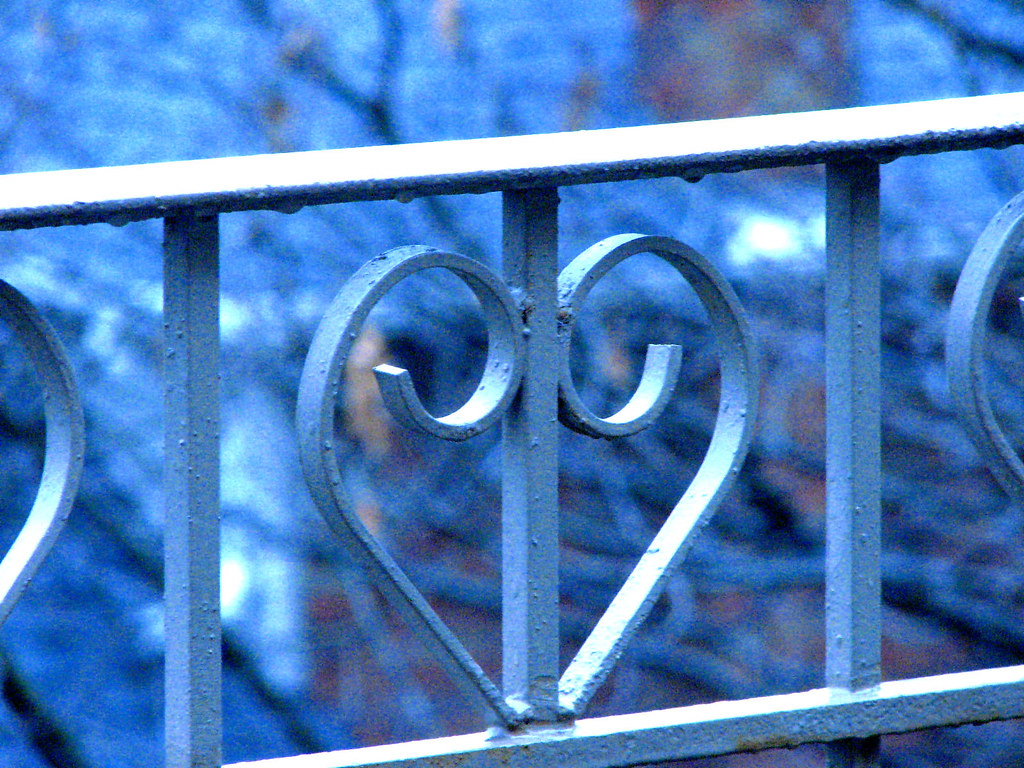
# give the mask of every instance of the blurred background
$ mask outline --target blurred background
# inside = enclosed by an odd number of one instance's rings
[[[1015,0],[416,0],[5,0],[0,6],[0,173],[636,125],[1024,90],[1024,16]],[[292,416],[299,373],[315,328],[335,293],[361,263],[394,246],[423,242],[498,265],[501,199],[485,195],[318,207],[290,215],[268,212],[222,216],[224,760],[237,761],[482,730],[485,724],[348,560],[312,505],[300,473]],[[606,236],[631,231],[672,236],[698,249],[729,277],[748,313],[763,356],[762,414],[743,475],[587,713],[600,715],[821,687],[824,662],[823,172],[814,167],[562,189],[560,262]],[[88,452],[82,487],[68,527],[0,634],[0,764],[30,768],[152,765],[162,755],[162,557],[161,230],[158,222],[0,233],[0,276],[26,293],[56,327],[73,360],[86,404]],[[1024,151],[1016,148],[901,159],[883,167],[883,673],[886,680],[1024,662],[1022,504],[999,490],[951,413],[941,348],[950,299],[963,261],[987,220],[1024,185]],[[383,412],[369,368],[386,359],[409,369],[428,407],[445,413],[472,391],[486,352],[485,328],[469,290],[430,272],[404,282],[371,315],[345,383],[344,478],[363,518],[495,680],[500,677],[500,445],[497,429],[458,446],[407,432]],[[676,398],[655,427],[636,437],[606,443],[561,430],[560,496],[563,663],[567,663],[690,479],[707,445],[717,403],[718,359],[701,310],[677,273],[641,255],[615,269],[591,295],[572,353],[577,385],[598,413],[610,413],[635,387],[647,343],[680,343],[686,359]],[[30,506],[41,469],[43,430],[38,386],[8,329],[0,328],[0,548],[9,544]],[[884,766],[1005,766],[1024,762],[1021,727],[1011,722],[882,739]],[[1012,443],[1024,439],[1020,384],[1023,273],[1014,265],[996,295],[989,336],[991,392]],[[821,749],[809,748],[693,762],[701,766],[821,766]]]

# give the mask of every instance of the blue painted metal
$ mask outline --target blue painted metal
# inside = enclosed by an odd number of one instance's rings
[[[165,218],[167,765],[211,768],[220,764],[219,470],[218,415],[218,214],[237,210],[274,209],[292,212],[308,204],[501,190],[504,197],[503,277],[464,257],[418,246],[397,249],[367,263],[341,290],[316,332],[304,369],[296,413],[303,464],[313,500],[334,530],[496,725],[488,734],[266,761],[263,768],[324,768],[328,766],[629,765],[827,741],[833,765],[875,765],[879,734],[1024,716],[1024,669],[1020,666],[881,684],[879,644],[879,341],[878,165],[901,155],[1024,144],[1024,94],[677,125],[447,143],[444,147],[413,145],[0,177],[0,229]],[[734,292],[708,261],[681,243],[656,236],[622,235],[602,241],[557,274],[558,186],[674,175],[695,179],[712,172],[827,163],[827,366],[828,580],[826,689],[610,718],[582,719],[583,710],[740,469],[756,416],[757,368],[751,335]],[[343,493],[333,445],[340,376],[360,327],[373,305],[402,279],[426,268],[445,268],[460,277],[480,300],[491,344],[482,380],[465,405],[448,415],[427,413],[407,372],[389,365],[376,369],[385,405],[401,423],[445,440],[465,440],[503,421],[504,661],[502,689],[493,684],[358,518]],[[667,260],[695,290],[707,311],[720,354],[722,391],[715,433],[698,474],[581,650],[559,679],[557,478],[558,423],[589,436],[616,439],[647,428],[663,410],[682,364],[678,348],[651,346],[639,388],[621,412],[604,418],[590,412],[577,395],[567,363],[572,326],[592,285],[621,260],[645,251]],[[1000,274],[1024,239],[1024,198],[1018,196],[987,228],[965,268],[953,302],[948,340],[951,388],[974,441],[1010,493],[1024,491],[1024,469],[996,424],[985,390],[982,364],[987,308]],[[15,327],[50,393],[41,521],[0,565],[0,620],[55,536],[73,497],[81,464],[82,422],[73,377],[52,333],[19,294],[0,282],[0,315]],[[11,579],[7,561],[24,564]]]
[[[541,730],[515,737],[485,733],[236,764],[230,768],[548,768],[553,765],[577,768],[615,768],[818,743],[870,739],[879,734],[894,734],[954,724],[1024,716],[1024,666],[889,682],[869,691],[851,693],[828,688],[783,695],[713,703],[641,713],[580,720],[570,728]]]
[[[829,686],[851,692],[870,690],[880,684],[881,524],[880,366],[879,177],[878,165],[870,160],[828,164],[826,171],[827,252],[826,315],[826,470],[827,502],[826,601],[826,681]],[[878,741],[874,738],[866,742],[842,742],[830,748],[829,763],[836,768],[866,767],[878,764]]]
[[[483,266],[459,256],[419,246],[389,252],[365,264],[340,291],[319,328],[303,369],[297,414],[303,463],[314,501],[376,583],[396,600],[454,675],[476,692],[506,729],[569,720],[580,715],[659,596],[673,570],[731,486],[746,453],[757,411],[758,378],[754,345],[736,295],[710,263],[687,246],[666,238],[626,235],[610,238],[589,249],[557,276],[557,192],[543,189],[506,193],[504,211],[505,286]],[[481,432],[503,418],[503,699],[463,647],[358,518],[344,496],[334,448],[336,399],[344,369],[362,324],[374,303],[405,277],[432,266],[449,269],[467,281],[481,301],[492,341],[482,380],[468,402],[452,414],[435,419],[422,408],[407,372],[386,365],[376,368],[385,404],[401,423],[445,439],[462,440]],[[559,681],[558,583],[557,420],[587,435],[610,439],[632,434],[652,424],[673,388],[680,364],[678,348],[651,352],[638,393],[617,416],[602,420],[585,409],[571,381],[568,359],[573,320],[592,286],[610,269],[630,256],[650,251],[669,262],[693,287],[706,308],[722,354],[721,397],[717,424],[705,459],[695,478],[572,663]]]
[[[0,319],[10,326],[16,339],[29,357],[43,388],[46,434],[43,472],[33,505],[18,535],[0,562],[0,626],[4,623],[59,535],[70,513],[81,475],[84,457],[84,417],[73,371],[63,347],[52,328],[23,294],[6,282],[0,280]]]
[[[1005,146],[1024,143],[1024,93],[881,106],[541,135],[451,141],[443,144],[415,144],[240,157],[110,168],[19,174],[0,177],[0,230],[104,222],[116,224],[192,211],[207,214],[245,210],[278,210],[291,214],[307,205],[383,199],[409,200],[422,196],[488,192],[670,176],[696,180],[706,175],[780,166],[803,166],[861,157],[884,162],[908,155]]]
[[[690,549],[695,538],[730,489],[746,455],[756,417],[759,388],[758,365],[751,334],[736,294],[713,266],[693,249],[670,239],[629,234],[609,238],[587,250],[564,270],[559,281],[564,316],[561,395],[563,423],[581,433],[608,439],[639,431],[652,423],[678,373],[678,350],[661,353],[664,369],[649,348],[645,371],[636,394],[617,415],[603,421],[589,413],[574,390],[568,365],[568,345],[573,320],[592,285],[609,270],[629,256],[649,251],[670,263],[693,288],[707,312],[721,358],[721,391],[716,424],[706,455],[693,480],[562,677],[560,687],[563,707],[579,716],[661,594],[672,571]]]
[[[214,768],[221,763],[221,696],[219,391],[220,387],[219,334],[219,238],[217,217],[183,215],[166,220],[164,243],[165,518],[165,734],[167,768]]]
[[[509,704],[392,558],[365,527],[345,493],[335,450],[335,417],[343,372],[361,327],[371,309],[387,291],[403,279],[427,268],[445,268],[462,278],[475,291],[487,313],[492,342],[482,381],[466,405],[447,417],[436,419],[426,413],[408,382],[407,372],[389,366],[377,369],[378,379],[384,382],[385,402],[400,420],[446,439],[464,439],[496,423],[516,393],[522,372],[519,314],[507,289],[486,268],[466,258],[422,246],[392,249],[363,266],[341,289],[322,320],[308,353],[300,382],[297,412],[300,452],[306,480],[316,506],[356,560],[364,566],[372,582],[399,608],[456,681],[483,704],[489,715],[504,727],[516,727],[522,719],[516,708]]]
[[[503,685],[505,696],[532,722],[548,722],[564,718],[558,703],[559,650],[558,595],[559,530],[558,525],[558,455],[557,410],[559,358],[557,287],[558,192],[554,188],[507,192],[503,195],[503,277],[520,299],[524,345],[524,381],[502,424],[503,472],[502,478],[503,594]]]
[[[948,373],[951,393],[964,425],[989,468],[1009,495],[1017,499],[1024,498],[1024,465],[998,425],[987,391],[984,368],[984,353],[989,311],[998,282],[1013,259],[1019,258],[1021,245],[1024,241],[1024,193],[1018,195],[996,214],[983,232],[965,263],[952,300],[946,342]]]

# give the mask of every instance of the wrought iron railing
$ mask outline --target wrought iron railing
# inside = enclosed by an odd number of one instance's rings
[[[868,765],[877,761],[878,735],[1024,716],[1024,665],[882,683],[880,674],[879,165],[900,156],[1024,144],[1024,94],[857,109],[551,135],[331,151],[8,176],[0,180],[0,230],[164,218],[166,740],[168,767],[221,765],[219,567],[218,216],[234,211],[268,209],[290,212],[325,203],[498,191],[503,194],[503,274],[463,256],[418,246],[395,249],[364,264],[339,292],[312,341],[299,388],[297,419],[303,465],[314,502],[335,531],[495,724],[488,733],[263,761],[262,768],[311,768],[315,766],[560,765],[610,766],[648,763],[816,742],[827,743],[834,765]],[[740,470],[757,414],[757,356],[737,296],[712,264],[682,242],[627,233],[593,245],[558,274],[556,257],[558,192],[560,186],[670,176],[695,180],[709,174],[812,164],[826,165],[827,253],[827,528],[826,685],[820,690],[603,718],[583,718],[586,706]],[[456,274],[478,298],[486,319],[490,348],[481,382],[467,402],[451,414],[435,418],[420,403],[406,371],[385,364],[375,369],[384,403],[397,421],[445,440],[463,440],[503,424],[503,668],[500,686],[489,678],[354,513],[344,493],[334,449],[336,400],[352,342],[373,305],[399,281],[429,267]],[[721,360],[721,395],[713,438],[698,473],[566,671],[559,670],[557,476],[558,425],[607,440],[639,432],[654,422],[670,396],[683,361],[677,347],[651,345],[638,389],[619,413],[604,419],[591,412],[576,391],[567,362],[573,324],[592,286],[623,258],[651,252],[671,264],[695,290],[713,326]],[[26,348],[46,391],[47,451],[41,487],[23,532],[0,564],[0,620],[4,619],[66,519],[82,469],[83,415],[70,366],[50,327],[16,289],[0,282],[0,314]],[[988,306],[1000,275],[1024,238],[1024,195],[994,218],[967,262],[953,301],[948,339],[951,387],[973,440],[1007,491],[1019,497],[1024,488],[1024,466],[1000,432],[987,398],[981,364]]]

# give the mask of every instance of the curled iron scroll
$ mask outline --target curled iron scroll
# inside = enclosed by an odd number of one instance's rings
[[[560,316],[564,318],[559,330],[563,352],[559,389],[559,419],[566,426],[586,436],[612,438],[634,434],[650,426],[664,410],[675,388],[681,365],[681,349],[676,345],[649,345],[640,382],[627,404],[613,416],[606,418],[597,417],[582,401],[574,385],[569,365],[569,350],[573,325],[590,290],[611,269],[629,257],[642,253],[652,253],[669,263],[692,287],[706,310],[722,355],[721,393],[718,420],[712,440],[713,449],[725,442],[728,451],[743,452],[746,446],[743,437],[751,420],[746,417],[756,398],[751,388],[756,377],[753,346],[741,306],[731,287],[703,256],[685,244],[669,238],[631,234],[608,237],[583,252],[564,269],[559,278]]]
[[[397,283],[414,272],[433,267],[442,267],[459,276],[471,289],[481,305],[488,329],[488,353],[480,383],[467,402],[451,414],[437,418],[428,413],[418,398],[408,372],[390,365],[380,365],[374,369],[384,403],[392,415],[406,426],[447,440],[460,441],[485,431],[500,419],[517,391],[523,371],[522,334],[517,305],[505,285],[486,267],[466,257],[416,247],[388,252],[379,261],[402,259],[385,268],[379,277],[372,269],[366,276],[366,300],[359,304],[368,308]],[[363,279],[358,273],[353,279],[357,286]],[[361,324],[365,316],[353,319]]]
[[[0,280],[0,317],[11,329],[31,361],[43,389],[46,433],[44,463],[39,489],[24,525],[0,563],[0,625],[4,622],[53,545],[69,515],[81,476],[84,452],[84,421],[81,403],[70,364],[62,346],[52,328],[25,297],[8,283]]]
[[[681,351],[678,345],[649,345],[640,382],[627,404],[610,418],[599,418],[584,404],[575,387],[569,367],[572,330],[583,304],[593,286],[610,270],[628,257],[647,251],[656,252],[686,275],[687,266],[677,254],[690,252],[683,244],[665,239],[628,234],[607,238],[583,252],[568,265],[559,276],[560,328],[559,333],[562,349],[559,388],[559,419],[562,424],[577,432],[593,437],[613,438],[634,434],[648,427],[662,413],[674,390],[681,366]]]
[[[616,437],[644,430],[664,409],[678,375],[680,360],[679,347],[649,346],[641,382],[627,405],[611,418],[601,419],[585,408],[574,388],[568,364],[571,324],[591,287],[616,264],[635,254],[650,252],[670,263],[694,289],[708,316],[720,353],[721,389],[716,424],[704,459],[680,500],[564,673],[559,684],[561,706],[579,716],[615,664],[624,647],[651,610],[673,570],[692,545],[695,533],[707,522],[730,488],[746,455],[756,417],[759,382],[755,346],[737,296],[719,272],[694,249],[668,238],[628,234],[608,238],[582,253],[563,271],[559,283],[560,303],[567,322],[562,329],[563,363],[560,385],[560,419],[568,428],[595,437]]]
[[[361,326],[374,305],[400,281],[427,268],[443,268],[459,276],[480,300],[488,326],[489,349],[482,380],[468,402],[448,416],[436,418],[425,411],[406,371],[392,366],[378,366],[375,371],[386,406],[393,415],[408,426],[448,440],[462,440],[484,431],[500,418],[517,391],[522,374],[522,342],[520,313],[507,287],[484,266],[468,258],[422,246],[410,246],[392,250],[363,265],[343,287],[322,320],[306,359],[300,383],[297,411],[301,459],[308,487],[320,512],[375,579],[375,583],[401,609],[409,622],[434,649],[455,680],[482,698],[494,716],[507,727],[517,724],[521,718],[382,546],[364,526],[344,492],[334,447],[336,406],[344,369]]]
[[[313,500],[328,522],[369,571],[376,584],[391,597],[437,652],[456,680],[468,684],[505,726],[518,725],[528,714],[512,708],[389,555],[363,525],[345,495],[334,449],[336,403],[341,387],[341,376],[363,321],[380,298],[404,278],[428,268],[444,268],[459,276],[477,296],[484,312],[489,334],[488,357],[480,384],[467,403],[448,416],[436,418],[423,409],[407,372],[389,365],[375,368],[384,402],[394,417],[408,426],[448,440],[462,440],[482,432],[497,422],[512,402],[524,373],[523,335],[527,330],[519,307],[504,283],[485,267],[469,259],[420,246],[392,250],[363,266],[342,288],[320,324],[307,357],[300,384],[297,415],[302,463]],[[640,385],[625,407],[609,418],[596,417],[581,401],[569,373],[568,356],[573,321],[593,285],[614,266],[632,255],[650,251],[670,263],[694,289],[708,314],[721,356],[721,392],[716,425],[704,460],[684,494],[561,680],[559,696],[566,711],[579,714],[663,589],[671,571],[728,490],[746,454],[755,417],[758,382],[754,347],[739,301],[724,278],[698,253],[674,239],[622,234],[600,242],[576,258],[559,276],[561,365],[558,415],[564,425],[589,436],[612,438],[635,434],[650,425],[663,411],[675,387],[681,364],[681,350],[675,345],[650,345]]]
[[[1024,193],[1018,195],[999,211],[986,227],[969,256],[959,278],[951,305],[946,342],[946,354],[950,389],[955,407],[972,441],[999,483],[1008,494],[1019,501],[1024,500],[1024,464],[1007,440],[995,417],[988,394],[984,369],[984,351],[989,310],[998,283],[1011,259],[1019,253],[1024,239]]]

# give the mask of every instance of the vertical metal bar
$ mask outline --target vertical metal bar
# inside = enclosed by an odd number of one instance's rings
[[[221,637],[219,579],[219,333],[218,218],[186,214],[165,219],[164,250],[165,499],[165,614],[166,662],[165,678],[166,758],[168,768],[218,768],[221,764]]]
[[[880,684],[880,317],[879,247],[878,242],[879,186],[878,164],[861,159],[826,166],[827,236],[826,333],[827,445],[827,506],[826,685],[853,692],[869,689]],[[878,739],[830,744],[829,765],[849,768],[878,765]]]
[[[560,350],[557,335],[557,188],[505,192],[503,196],[503,228],[504,276],[512,292],[522,303],[525,326],[525,374],[521,388],[503,422],[503,691],[511,703],[527,708],[530,719],[549,722],[558,718],[559,639],[558,616],[558,473],[557,394]]]

